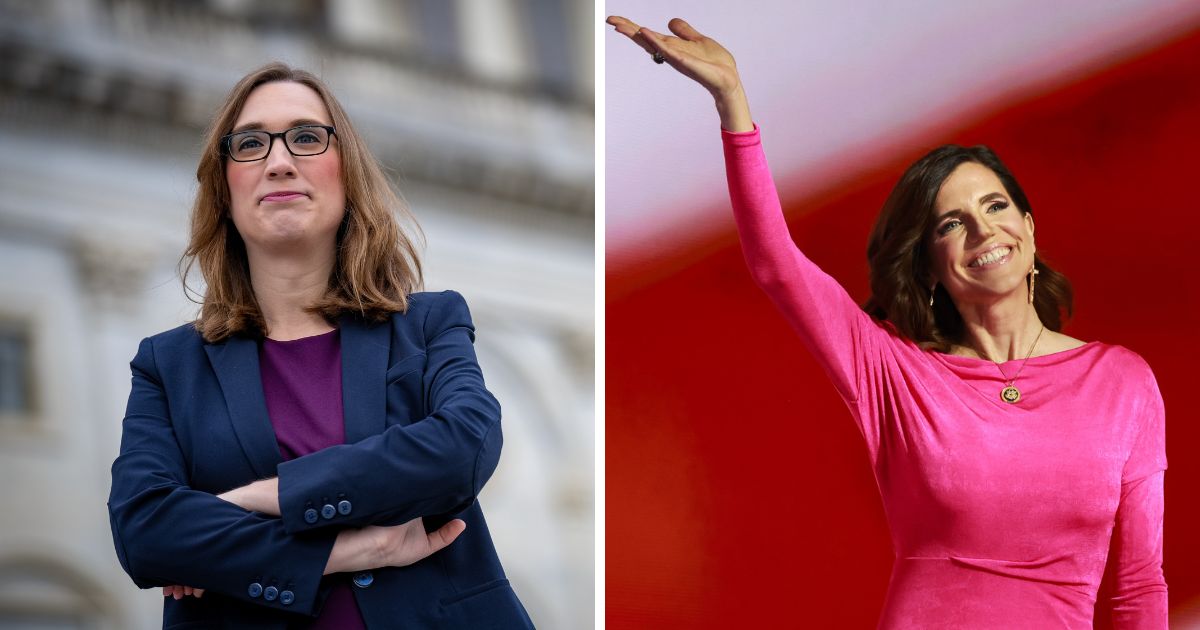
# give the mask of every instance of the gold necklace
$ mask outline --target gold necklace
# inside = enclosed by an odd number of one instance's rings
[[[1022,364],[1015,375],[1010,380],[1006,377],[999,362],[992,361],[997,367],[1005,381],[1005,386],[1000,393],[1000,398],[1005,402],[1011,404],[1017,403],[1021,398],[1021,394],[1014,384],[1031,355],[1045,329],[1044,323],[1030,348]]]

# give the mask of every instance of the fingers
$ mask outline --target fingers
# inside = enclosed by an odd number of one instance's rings
[[[428,541],[431,554],[441,550],[450,544],[465,530],[466,526],[465,522],[460,519],[453,519],[434,532],[428,534]]]
[[[689,41],[698,41],[704,39],[705,37],[684,20],[680,18],[674,18],[668,22],[668,29],[673,33],[683,39]]]
[[[645,39],[645,37],[639,33],[641,27],[632,21],[620,16],[611,16],[605,21],[610,25],[614,26],[616,31],[628,37],[636,43],[648,53],[653,54],[655,50]]]
[[[179,585],[170,585],[163,588],[164,597],[174,597],[174,599],[179,600],[186,596],[193,596],[199,599],[203,594],[205,589],[194,588],[189,586]]]
[[[640,27],[635,23],[628,19],[621,16],[612,15],[606,19],[606,23],[613,26],[620,33],[632,37]]]
[[[661,54],[670,65],[677,68],[681,67],[687,54],[670,45],[672,38],[660,34],[645,27],[641,27],[640,33],[651,46],[650,52],[656,52]]]

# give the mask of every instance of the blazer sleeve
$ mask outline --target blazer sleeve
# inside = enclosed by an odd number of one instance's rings
[[[108,505],[111,529],[119,562],[140,589],[181,583],[263,606],[311,615],[320,610],[319,584],[337,532],[312,533],[297,537],[287,533],[280,520],[247,511],[212,494],[188,488],[188,469],[172,425],[167,397],[156,364],[152,339],[145,339],[132,362],[132,388],[123,425],[120,452],[112,467],[112,483]]]
[[[277,468],[282,522],[289,533],[330,526],[328,520],[303,518],[309,505],[322,505],[326,497],[353,496],[351,512],[336,520],[336,527],[402,523],[416,517],[460,512],[470,506],[497,466],[502,443],[499,403],[487,389],[473,349],[474,330],[467,304],[460,294],[449,290],[432,302],[423,327],[427,360],[423,386],[427,394],[429,416],[407,425],[393,425],[379,434],[353,444],[335,446],[279,464]]]

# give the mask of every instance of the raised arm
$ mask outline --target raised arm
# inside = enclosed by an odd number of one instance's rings
[[[751,120],[748,102],[733,56],[721,45],[676,17],[667,24],[676,37],[660,35],[623,17],[613,16],[606,21],[651,54],[658,53],[666,63],[704,87],[713,97],[721,121],[729,190],[744,257],[756,283],[769,295],[823,367],[842,396],[848,401],[857,400],[867,346],[880,330],[835,280],[820,270],[795,245],[790,236],[773,179],[767,165],[758,128]]]

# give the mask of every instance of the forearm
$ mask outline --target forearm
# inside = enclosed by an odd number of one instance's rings
[[[797,266],[799,253],[790,235],[776,188],[762,146],[760,134],[726,130],[722,134],[728,186],[734,217],[745,259],[752,275],[758,284],[768,288],[785,280],[792,281],[800,279],[792,277]]]
[[[858,399],[858,371],[863,365],[854,358],[864,353],[866,335],[877,330],[842,286],[803,254],[792,239],[758,132],[738,133],[725,130],[722,136],[731,204],[746,264],[755,283],[765,291],[820,363],[846,400]]]
[[[497,465],[502,440],[497,406],[494,411],[464,410],[441,412],[408,426],[393,426],[381,434],[352,445],[339,445],[279,465],[279,499],[283,522],[290,532],[325,527],[362,527],[368,525],[392,525],[419,517],[453,512],[468,506]]]
[[[216,495],[221,499],[234,504],[248,511],[257,512],[271,516],[280,516],[278,481],[278,477],[267,479],[259,480],[247,485]]]
[[[121,563],[137,585],[143,588],[173,584],[183,584],[232,597],[241,601],[273,607],[285,606],[281,600],[267,600],[251,593],[251,584],[291,591],[294,598],[286,604],[288,610],[306,614],[316,607],[322,568],[327,564],[336,537],[332,532],[293,536],[286,533],[279,519],[249,512],[209,494],[179,486],[173,488],[160,486],[115,498],[110,503],[110,517]]]
[[[1146,477],[1123,484],[1122,495],[1111,540],[1110,560],[1113,564],[1114,588],[1110,604],[1114,628],[1166,628],[1168,611],[1167,602],[1167,587],[1162,570],[1163,545],[1162,530],[1164,472],[1160,471]]]

